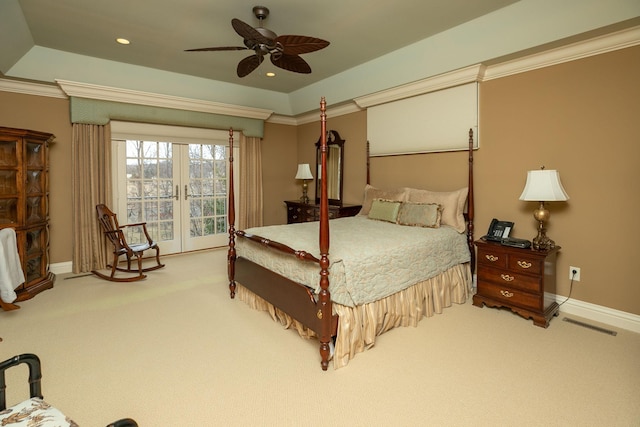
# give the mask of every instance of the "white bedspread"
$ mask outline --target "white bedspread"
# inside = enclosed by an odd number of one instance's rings
[[[15,231],[11,228],[0,229],[0,297],[4,302],[9,303],[14,302],[17,296],[14,290],[26,280],[23,273],[17,248]]]
[[[445,226],[436,229],[396,225],[391,223],[373,220],[361,216],[330,220],[330,226],[329,275],[331,298],[336,303],[352,307],[380,299],[407,288],[418,282],[429,279],[456,265],[470,261],[470,256],[465,235]],[[271,250],[267,252],[262,245],[238,237],[237,242],[237,254],[297,282],[305,285],[319,292],[319,264],[312,262],[303,262],[291,256]],[[258,235],[284,244],[296,250],[304,250],[319,258],[319,222],[311,222],[246,229],[246,233]]]

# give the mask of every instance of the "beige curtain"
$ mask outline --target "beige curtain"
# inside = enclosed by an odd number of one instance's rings
[[[111,146],[111,134],[109,125],[73,124],[72,134],[72,189],[73,243],[73,273],[87,272],[92,270],[105,268],[107,252],[104,236],[98,224],[95,207],[100,202],[112,207]]]
[[[236,192],[239,204],[236,228],[240,230],[263,225],[263,197],[262,174],[261,147],[261,139],[256,137],[246,137],[240,133],[239,153],[240,161],[239,181],[240,179],[239,194],[237,187]]]

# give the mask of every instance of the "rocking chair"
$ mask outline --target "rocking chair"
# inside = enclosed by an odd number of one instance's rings
[[[142,273],[165,267],[160,261],[159,247],[152,239],[148,233],[145,223],[141,223],[129,224],[121,226],[118,223],[117,216],[105,204],[100,204],[96,206],[98,218],[107,240],[113,245],[113,260],[111,264],[106,266],[111,268],[111,274],[107,275],[95,270],[91,272],[104,279],[119,282],[130,282],[145,279],[146,275]],[[147,242],[135,244],[128,244],[125,237],[123,230],[129,227],[141,227],[146,238]],[[155,256],[157,265],[146,268],[142,268],[142,258],[144,251],[155,248],[156,254]],[[119,278],[115,277],[116,271],[131,273],[136,273],[136,275],[127,277]],[[126,257],[127,266],[126,268],[118,266],[119,257],[123,255]],[[132,269],[131,262],[134,256],[137,260],[137,268]]]

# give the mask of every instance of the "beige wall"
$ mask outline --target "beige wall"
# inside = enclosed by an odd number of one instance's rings
[[[635,263],[640,251],[636,245],[640,234],[635,225],[640,206],[638,187],[640,183],[640,142],[637,125],[640,114],[640,85],[636,82],[640,72],[640,46],[482,83],[480,99],[480,148],[474,154],[475,188],[475,237],[479,238],[485,233],[492,217],[515,221],[514,236],[531,239],[536,235],[536,223],[532,215],[537,203],[519,201],[528,170],[537,169],[542,165],[560,171],[563,184],[570,197],[570,201],[549,203],[551,216],[547,233],[562,248],[558,258],[558,293],[567,297],[570,287],[569,266],[581,267],[581,281],[574,283],[572,298],[586,302],[640,315],[640,290]],[[467,155],[462,152],[371,158],[371,185],[382,187],[407,186],[440,190],[452,190],[466,186]],[[360,139],[345,137],[357,158],[346,158],[346,184],[351,188],[362,188],[361,156],[365,142]],[[335,129],[346,135],[350,129],[366,128],[366,118],[359,113],[345,116]],[[304,128],[317,129],[319,124],[308,124]],[[307,158],[306,146],[299,151]]]
[[[266,123],[262,144],[263,186],[264,212],[263,217],[264,225],[270,225],[286,223],[286,211],[285,200],[297,200],[301,194],[301,188],[294,178],[297,170],[296,127],[278,124]]]
[[[71,137],[72,131],[69,112],[69,100],[20,94],[0,91],[0,126],[33,130],[53,133],[56,137],[50,149],[50,194],[49,198],[50,228],[50,257],[51,263],[57,263],[71,261],[72,257],[72,249],[70,245],[72,232],[71,223]]]
[[[550,203],[551,216],[548,233],[562,248],[558,260],[558,293],[567,296],[569,291],[569,265],[581,267],[581,282],[575,284],[572,297],[579,300],[640,315],[640,289],[634,263],[639,253],[636,243],[640,233],[636,227],[635,215],[640,209],[640,199],[637,188],[640,183],[640,142],[636,125],[640,110],[640,86],[636,83],[640,70],[640,46],[482,83],[480,101],[480,148],[475,154],[476,214],[476,238],[483,236],[492,217],[515,221],[514,236],[531,239],[535,235],[534,204],[518,200],[526,179],[526,171],[544,166],[560,170],[564,186],[571,198],[567,203]],[[52,132],[58,136],[51,152],[51,259],[53,263],[70,261],[72,252],[68,237],[71,233],[71,131],[67,101],[63,100],[0,92],[0,125]],[[319,123],[312,123],[296,127],[266,123],[263,145],[265,224],[286,223],[286,213],[283,201],[300,198],[300,184],[293,179],[297,163],[315,163],[315,143],[319,136]],[[372,184],[378,186],[409,186],[443,190],[466,186],[466,153],[459,152],[375,158],[371,160]],[[345,203],[356,203],[361,200],[366,176],[366,112],[328,118],[328,129],[336,129],[345,140]]]
[[[531,239],[534,235],[536,223],[532,216],[536,203],[518,201],[526,180],[526,171],[544,166],[559,170],[564,187],[570,197],[570,201],[549,203],[551,216],[547,233],[562,248],[558,258],[558,289],[560,294],[569,295],[569,266],[581,267],[581,281],[574,284],[572,298],[640,315],[640,286],[635,264],[640,253],[637,243],[640,233],[635,225],[640,206],[640,167],[640,141],[638,129],[640,114],[640,46],[626,49],[483,83],[480,99],[481,147],[477,155],[477,232],[483,231],[493,216],[515,221],[515,236]]]

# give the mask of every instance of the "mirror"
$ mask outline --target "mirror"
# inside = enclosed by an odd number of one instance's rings
[[[344,162],[344,144],[345,142],[335,130],[329,130],[327,133],[327,144],[328,148],[327,157],[327,187],[329,204],[334,205],[342,205],[343,182]],[[316,144],[316,175],[318,179],[316,179],[316,190],[315,197],[316,203],[320,203],[320,191],[322,178],[320,169],[321,163],[321,150],[320,152],[321,138]]]

